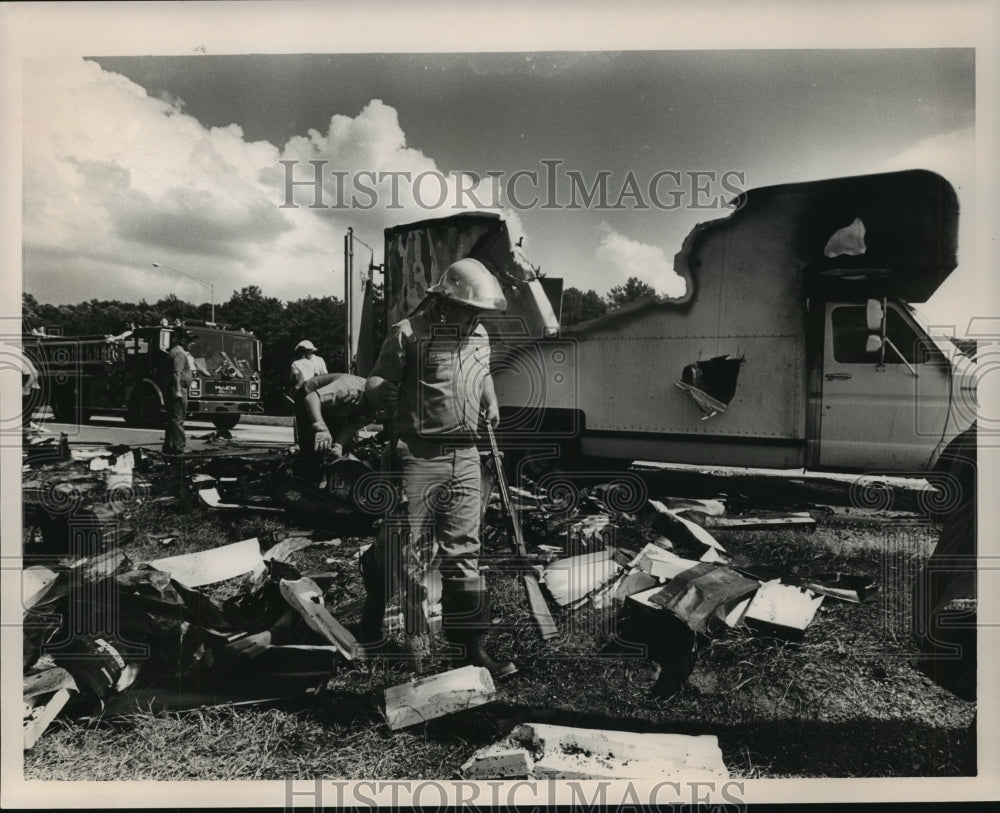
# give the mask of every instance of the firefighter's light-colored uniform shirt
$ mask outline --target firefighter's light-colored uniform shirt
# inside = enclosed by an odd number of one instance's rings
[[[318,376],[306,382],[303,386],[303,396],[315,391],[320,400],[324,414],[329,410],[341,418],[347,418],[372,411],[364,399],[366,378],[361,377],[342,372],[332,380],[322,385]]]
[[[192,381],[195,367],[193,358],[189,352],[179,345],[175,345],[167,351],[171,391],[175,391],[178,386],[181,391],[186,392]]]
[[[328,371],[324,359],[315,354],[311,358],[303,357],[292,362],[291,367],[291,386],[293,390],[312,378],[319,375],[326,375]]]
[[[414,436],[437,439],[464,438],[471,442],[476,438],[484,384],[489,373],[490,355],[489,337],[483,325],[477,325],[469,336],[460,339],[454,327],[430,324],[426,316],[418,315],[410,319],[405,319],[391,327],[371,375],[401,383],[396,417],[396,433],[401,437]]]

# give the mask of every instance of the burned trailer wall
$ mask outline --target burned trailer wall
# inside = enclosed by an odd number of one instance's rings
[[[462,258],[471,257],[480,261],[500,282],[508,303],[507,312],[501,317],[483,321],[494,342],[519,342],[529,338],[539,338],[558,329],[557,317],[530,263],[512,242],[506,223],[498,214],[475,212],[405,224],[385,230],[386,286],[386,305],[387,323],[392,324],[406,317],[417,307],[450,264]]]
[[[879,356],[862,359],[855,374],[827,369],[824,349],[830,330],[824,307],[828,302],[866,306],[867,297],[925,301],[956,266],[958,208],[954,191],[945,179],[929,171],[913,170],[759,188],[745,192],[730,216],[695,226],[675,258],[675,271],[687,280],[686,296],[677,300],[648,299],[563,330],[562,339],[575,342],[574,385],[559,388],[555,395],[575,394],[575,404],[548,402],[546,407],[572,411],[582,431],[581,452],[596,456],[724,466],[792,467],[825,465],[822,449],[838,441],[829,418],[837,409],[847,449],[865,450],[828,465],[856,469],[878,465],[910,471],[931,455],[903,458],[891,452],[921,440],[905,427],[917,426],[918,405],[911,379],[877,378]],[[921,375],[921,383],[944,379],[943,393],[934,396],[947,407],[951,396],[946,373]],[[851,439],[861,425],[874,428],[872,437]],[[828,396],[838,386],[845,403],[834,405]],[[923,433],[937,443],[943,429]],[[891,400],[894,412],[872,409]]]
[[[482,320],[490,336],[491,362],[505,429],[505,439],[510,441],[510,433],[534,439],[549,422],[548,400],[555,405],[575,403],[576,377],[568,373],[575,363],[573,348],[555,338],[560,326],[555,311],[559,303],[551,301],[528,260],[512,242],[505,221],[492,213],[468,213],[389,228],[385,232],[387,324],[404,319],[417,307],[450,264],[465,257],[477,258],[500,281],[507,303],[506,313]],[[575,423],[562,417],[556,423],[559,436],[574,432]]]
[[[675,271],[688,280],[687,296],[679,300],[648,300],[564,330],[564,338],[575,342],[578,403],[585,427],[581,451],[598,456],[669,460],[684,463],[792,467],[802,465],[806,435],[806,330],[804,297],[800,283],[798,256],[793,242],[796,202],[778,200],[764,211],[752,210],[695,227],[675,259]],[[684,369],[731,357],[734,388],[720,409],[707,409],[691,388],[691,373]]]

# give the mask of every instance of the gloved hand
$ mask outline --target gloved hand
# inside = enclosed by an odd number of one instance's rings
[[[322,429],[317,429],[314,442],[314,450],[317,452],[328,451],[333,445],[333,440],[330,431],[325,427]]]
[[[328,457],[334,459],[340,459],[343,455],[343,446],[339,443],[333,443],[328,452]]]

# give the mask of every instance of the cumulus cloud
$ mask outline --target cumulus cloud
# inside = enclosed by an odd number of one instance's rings
[[[325,133],[312,129],[305,135],[291,138],[283,148],[280,165],[264,172],[263,178],[279,190],[285,207],[309,207],[319,215],[337,219],[349,208],[355,223],[380,229],[391,224],[470,211],[502,211],[511,233],[519,236],[524,231],[516,212],[504,208],[502,189],[489,179],[465,173],[452,173],[439,168],[436,162],[419,150],[408,146],[396,110],[379,99],[373,99],[354,118],[338,114],[331,117]]]
[[[218,298],[251,283],[280,298],[342,293],[340,245],[347,226],[378,249],[383,228],[403,222],[453,214],[452,204],[459,200],[469,208],[494,208],[496,203],[483,188],[473,188],[472,197],[458,195],[459,180],[439,171],[434,159],[408,145],[395,108],[373,99],[356,117],[332,114],[324,133],[313,129],[279,147],[266,141],[249,142],[239,124],[209,128],[185,112],[184,101],[167,94],[154,99],[139,85],[92,62],[78,59],[32,60],[25,69],[23,215],[24,285],[43,300],[76,301],[86,298],[156,299],[172,292],[194,300],[205,293],[195,281],[152,268],[153,261],[214,283]],[[292,161],[295,181],[312,178],[312,161],[323,161],[323,208],[311,208],[316,193],[306,185],[294,186],[296,206],[286,207],[286,171],[281,161]],[[372,183],[375,199],[357,190],[359,172],[387,173],[380,182]],[[397,174],[395,196],[390,173],[427,176],[419,189]],[[509,225],[515,238],[523,231],[516,216]],[[428,208],[442,192],[446,202],[439,208]],[[347,205],[337,209],[338,194]],[[474,206],[475,196],[487,205]]]
[[[645,244],[631,239],[617,231],[605,222],[601,224],[601,238],[597,251],[597,258],[602,267],[611,272],[612,277],[610,281],[612,286],[624,283],[630,277],[636,277],[652,286],[660,296],[678,298],[684,295],[686,287],[684,279],[673,271],[673,264],[661,247]]]
[[[973,127],[955,130],[923,139],[888,159],[885,164],[885,170],[928,169],[936,172],[951,182],[961,198],[972,193],[974,177],[975,135]]]
[[[972,317],[985,313],[994,314],[996,306],[995,286],[991,283],[990,263],[979,262],[976,239],[995,230],[995,224],[979,220],[976,203],[975,130],[970,126],[923,139],[887,160],[884,168],[888,170],[919,168],[933,170],[945,178],[955,187],[960,209],[958,243],[959,266],[921,308],[934,324],[953,326],[958,335],[963,335]]]
[[[165,278],[151,267],[155,260],[216,281],[218,289],[260,282],[281,236],[297,228],[275,204],[272,188],[260,180],[261,169],[277,162],[278,150],[266,142],[247,143],[239,127],[207,128],[185,113],[177,100],[151,98],[141,86],[85,60],[36,60],[25,71],[23,218],[25,288],[41,295],[66,299],[100,296],[159,298],[175,288],[182,295],[197,295],[186,282]]]

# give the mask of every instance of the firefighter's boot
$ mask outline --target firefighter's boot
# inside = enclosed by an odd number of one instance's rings
[[[490,627],[491,619],[491,608],[489,594],[485,591],[449,591],[445,589],[442,594],[442,626],[446,638],[453,648],[452,656],[467,664],[487,668],[495,680],[507,679],[518,673],[518,668],[513,662],[505,659],[495,660],[485,649],[483,640]]]

